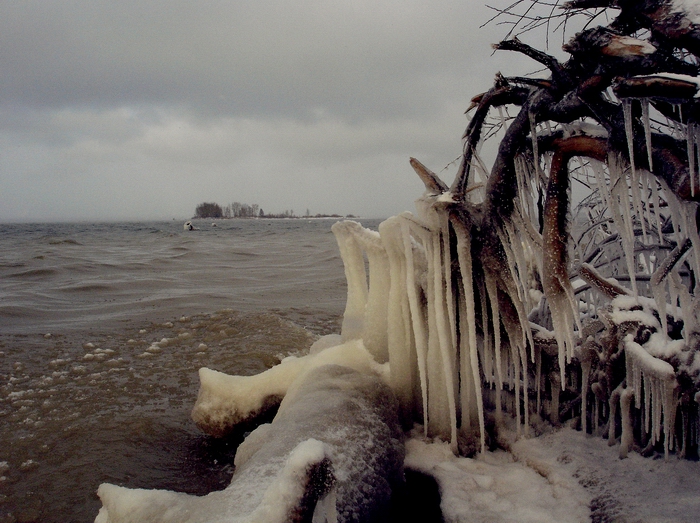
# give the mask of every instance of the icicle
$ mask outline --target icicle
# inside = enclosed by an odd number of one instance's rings
[[[620,447],[619,452],[619,456],[621,459],[627,457],[629,450],[633,443],[633,428],[631,412],[631,407],[634,394],[629,388],[622,388],[620,395],[620,405],[622,430]]]
[[[450,352],[445,340],[449,336],[445,320],[444,283],[438,222],[436,212],[429,200],[416,202],[419,210],[427,225],[408,223],[414,225],[413,230],[422,243],[425,249],[427,265],[427,274],[425,290],[428,324],[427,333],[426,374],[427,390],[428,433],[445,437],[452,432],[454,404],[454,364],[451,371],[447,372],[445,351]]]
[[[459,340],[459,394],[460,416],[460,433],[464,435],[468,435],[472,427],[473,420],[479,416],[476,412],[476,390],[470,356],[471,348],[469,344],[468,334],[470,328],[469,321],[467,317],[466,298],[458,299],[458,307],[459,329],[462,334]]]
[[[631,188],[630,192],[632,199],[633,208],[635,209],[635,213],[641,225],[643,243],[647,244],[648,242],[645,219],[644,218],[644,206],[642,202],[641,184],[644,176],[639,173],[635,173],[634,170],[631,174]]]
[[[652,395],[652,391],[650,390],[653,385],[653,383],[648,380],[644,380],[644,399],[643,422],[642,424],[645,428],[647,435],[651,429],[652,411],[652,400],[651,402]]]
[[[671,439],[675,421],[675,412],[678,400],[676,391],[678,387],[674,370],[671,364],[652,356],[641,346],[629,338],[625,340],[626,375],[628,383],[632,380],[632,390],[637,404],[641,401],[642,380],[644,384],[644,391],[649,397],[644,399],[650,403],[651,430],[652,444],[661,440],[662,419],[663,425],[665,451],[666,457],[672,445]]]
[[[449,324],[449,332],[450,336],[448,343],[453,349],[451,350],[456,351],[457,329],[457,317],[455,311],[455,299],[453,294],[452,275],[452,263],[450,247],[450,228],[447,213],[440,213],[438,217],[440,221],[440,236],[442,243],[442,265],[444,269],[444,274],[445,302],[447,307],[447,311]]]
[[[528,163],[526,159],[523,155],[517,155],[514,160],[514,164],[518,189],[518,193],[523,212],[527,217],[530,222],[536,217],[536,213],[534,209],[534,204],[530,182],[532,178],[532,174],[528,166]]]
[[[493,387],[496,379],[494,371],[494,364],[495,352],[490,334],[489,323],[489,317],[487,307],[488,300],[487,293],[483,279],[477,279],[477,284],[479,291],[479,301],[481,305],[482,312],[481,316],[482,320],[481,328],[483,335],[483,343],[481,346],[482,362],[485,378],[489,384]]]
[[[634,147],[633,125],[632,108],[632,100],[628,99],[624,99],[622,103],[626,136],[628,147],[628,151],[631,168],[633,173],[635,172]]]
[[[581,368],[582,372],[581,395],[581,423],[582,431],[585,435],[587,432],[587,400],[589,388],[588,385],[590,372],[592,363],[590,354],[591,349],[587,347],[582,347]]]
[[[692,246],[693,259],[695,272],[696,275],[700,274],[700,232],[698,229],[698,224],[696,218],[698,216],[699,208],[698,203],[694,202],[685,202],[683,208],[686,227],[686,233],[688,238],[691,242]],[[696,288],[700,285],[700,281],[696,277]]]
[[[652,193],[652,200],[654,208],[655,220],[660,241],[663,241],[663,236],[661,219],[660,212],[660,201],[659,194],[658,183],[656,179],[652,173],[648,173],[649,183],[651,187]]]
[[[523,291],[523,283],[518,272],[516,265],[516,255],[514,251],[514,246],[513,241],[520,242],[520,238],[515,238],[510,233],[508,225],[504,223],[504,229],[497,232],[504,252],[508,269],[508,274],[501,274],[501,279],[507,288],[509,286],[507,282],[513,281],[518,300],[514,300],[514,304],[518,301],[523,302],[526,298]],[[511,295],[511,299],[515,298]]]
[[[416,350],[410,332],[410,312],[408,302],[408,295],[406,265],[406,260],[401,229],[401,218],[393,217],[379,224],[379,231],[389,260],[391,277],[388,301],[388,311],[387,342],[391,376],[391,384],[401,406],[401,418],[404,423],[409,421],[412,413],[413,393],[415,387],[413,365],[416,358]]]
[[[653,172],[652,151],[651,132],[649,112],[649,100],[644,98],[641,102],[642,108],[642,120],[644,128],[645,136],[645,142],[647,151],[648,161],[648,168],[649,172]]]
[[[608,402],[609,406],[608,439],[608,445],[611,446],[615,443],[616,437],[615,429],[616,423],[617,408],[620,402],[621,393],[623,389],[624,381],[614,389],[610,395]]]
[[[695,147],[696,146],[695,139],[695,124],[688,122],[686,131],[687,149],[687,153],[689,164],[688,170],[689,174],[691,191],[691,197],[695,197],[695,162],[696,158]]]
[[[538,142],[536,126],[536,116],[534,112],[530,111],[528,115],[529,117],[531,140],[532,140],[533,158],[534,163],[535,167],[535,171],[538,177],[543,176],[543,173],[540,164],[538,148]]]
[[[404,219],[401,224],[401,228],[407,267],[406,272],[407,279],[406,284],[416,346],[417,358],[424,419],[424,433],[427,437],[429,417],[428,403],[427,370],[427,336],[424,325],[424,314],[423,309],[418,299],[417,288],[417,284],[415,280],[415,268],[413,252],[413,242],[409,230],[409,224],[408,220]]]
[[[481,381],[477,356],[476,318],[472,272],[471,243],[468,230],[460,222],[454,221],[457,238],[457,250],[463,289],[465,309],[466,313],[464,319],[467,325],[467,336],[461,335],[468,341],[469,363],[472,373],[472,380],[475,392],[479,422],[481,453],[485,451],[485,428],[483,399],[481,389]],[[467,360],[466,353],[461,355],[463,360]],[[463,406],[463,413],[466,406]]]
[[[634,252],[634,233],[631,221],[629,199],[629,193],[627,183],[623,175],[619,156],[610,153],[608,162],[612,189],[612,202],[614,207],[610,209],[620,236],[625,257],[629,277],[633,293],[637,295],[636,274],[636,266]]]
[[[604,164],[591,159],[591,167],[594,173],[596,179],[596,183],[601,195],[605,207],[612,210],[612,198],[611,187],[607,184],[605,179]]]
[[[520,437],[522,424],[521,419],[520,396],[521,387],[520,376],[520,360],[517,349],[516,342],[512,341],[510,342],[511,350],[512,366],[514,378],[515,401],[516,421],[516,435]]]
[[[514,290],[509,288],[510,298],[516,308],[522,334],[521,342],[524,348],[529,344],[531,349],[531,360],[534,364],[534,341],[530,327],[526,308],[531,309],[531,299],[528,287],[528,277],[529,272],[523,249],[523,244],[527,239],[516,233],[511,222],[504,223],[506,243],[501,238],[512,278],[506,280],[509,287],[514,286],[517,293],[517,299],[512,295]],[[527,363],[524,359],[523,364],[526,369]]]
[[[601,402],[594,396],[594,403],[593,422],[593,426],[592,431],[594,434],[598,432],[599,427],[600,409]]]
[[[641,197],[639,194],[639,183],[636,170],[634,151],[633,120],[632,113],[632,101],[626,98],[623,102],[623,111],[625,123],[625,130],[628,146],[628,150],[630,166],[630,183],[633,207],[642,224],[645,243],[646,241],[646,232],[644,229],[643,219],[641,211]],[[631,275],[633,289],[636,295],[636,282],[632,273]],[[622,203],[623,207],[627,207],[627,213],[629,213],[629,205],[626,203],[627,197]],[[629,226],[631,229],[631,220],[625,217],[625,221],[629,221]],[[642,103],[643,107],[647,106],[648,113],[648,107],[646,103]]]
[[[341,332],[344,341],[361,338],[364,328],[365,309],[368,296],[368,287],[363,254],[361,249],[354,237],[352,230],[357,227],[362,227],[359,223],[350,221],[336,222],[332,227],[332,231],[335,235],[344,265],[347,284],[347,297]]]
[[[445,310],[446,302],[446,286],[442,270],[443,266],[452,269],[448,260],[443,260],[442,256],[440,224],[436,223],[436,228],[432,235],[432,258],[433,296],[436,331],[442,363],[443,380],[446,395],[449,420],[449,429],[451,437],[451,444],[453,451],[457,452],[456,403],[455,394],[456,386],[454,346],[452,344],[448,315]],[[434,217],[439,221],[439,215]],[[448,237],[442,242],[449,241]]]
[[[388,344],[387,340],[388,320],[388,303],[390,287],[390,275],[388,258],[379,233],[365,228],[359,224],[351,229],[357,243],[365,252],[368,260],[369,286],[363,321],[362,339],[367,349],[374,357],[377,362],[384,363],[388,361]]]
[[[486,290],[491,310],[492,324],[494,339],[494,351],[496,363],[496,375],[498,383],[497,387],[502,390],[503,382],[503,377],[501,357],[501,344],[500,321],[500,317],[497,286],[495,280],[489,274],[485,274],[485,278]]]
[[[451,431],[450,414],[447,398],[447,388],[442,359],[440,337],[437,321],[435,280],[434,276],[435,268],[432,262],[432,246],[427,245],[429,265],[427,283],[427,291],[426,296],[428,316],[428,340],[427,363],[428,404],[429,418],[428,428],[430,436],[448,437]]]

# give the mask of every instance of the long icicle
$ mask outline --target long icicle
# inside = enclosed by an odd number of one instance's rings
[[[447,314],[445,310],[445,281],[442,268],[448,262],[442,258],[441,241],[449,241],[442,238],[439,215],[434,210],[435,228],[432,235],[433,273],[433,289],[434,295],[436,328],[443,369],[444,381],[448,405],[452,451],[457,451],[456,406],[454,371],[454,363],[451,356],[451,342],[448,321],[446,321]]]
[[[695,161],[696,157],[695,150],[696,145],[695,140],[694,124],[689,121],[687,125],[686,135],[687,147],[687,153],[689,164],[688,170],[690,179],[691,197],[695,197],[695,169],[696,171]]]
[[[425,331],[422,308],[419,303],[417,292],[417,284],[415,280],[415,267],[413,253],[413,241],[410,234],[409,221],[403,213],[404,219],[401,224],[401,228],[407,265],[407,280],[406,284],[416,346],[423,410],[424,434],[427,438],[429,414],[428,410],[427,367],[427,335]]]
[[[468,229],[460,222],[456,220],[453,223],[457,238],[457,250],[465,302],[466,316],[468,327],[468,341],[469,355],[473,377],[473,383],[475,388],[480,432],[480,442],[481,452],[485,452],[485,428],[483,398],[481,387],[481,378],[479,372],[479,366],[477,350],[476,327],[476,319],[472,271],[471,242]]]

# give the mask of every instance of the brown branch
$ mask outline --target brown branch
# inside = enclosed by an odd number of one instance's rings
[[[519,52],[546,66],[551,72],[555,82],[570,85],[571,80],[567,72],[558,60],[554,57],[548,54],[538,50],[522,42],[517,37],[512,39],[502,41],[492,46],[494,50],[505,50]]]
[[[414,158],[410,158],[410,163],[413,168],[425,185],[426,189],[436,194],[441,194],[447,191],[448,187],[437,175],[422,164],[421,162]]]
[[[552,88],[552,84],[551,80],[547,79],[536,78],[518,77],[507,77],[507,81],[513,83],[532,86],[532,87],[539,88],[548,89]]]
[[[583,9],[608,8],[612,7],[616,7],[617,2],[613,0],[571,0],[564,3],[561,7],[566,10]]]
[[[694,82],[674,78],[666,77],[662,75],[651,75],[643,77],[623,78],[617,79],[613,88],[614,93],[620,98],[649,98],[653,97],[671,100],[685,100],[692,99],[698,91],[698,85]]]
[[[607,158],[607,144],[603,140],[582,136],[579,136],[555,141],[555,150],[551,163],[544,213],[544,218],[542,238],[543,254],[542,286],[546,297],[550,300],[550,308],[556,305],[556,298],[568,295],[567,288],[570,284],[568,272],[568,243],[569,239],[567,218],[569,205],[568,191],[569,187],[568,163],[572,156],[586,156],[601,160]]]
[[[487,92],[471,100],[479,104],[465,132],[465,140],[463,157],[454,181],[450,189],[455,199],[462,200],[467,192],[472,161],[476,148],[481,138],[481,134],[484,122],[487,117],[490,108],[511,104],[523,105],[532,91],[529,89],[511,86],[507,84],[503,85],[504,79],[499,75],[496,80],[497,85]]]

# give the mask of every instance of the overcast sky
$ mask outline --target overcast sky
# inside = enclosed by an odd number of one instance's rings
[[[441,171],[461,153],[461,136],[467,123],[464,113],[472,96],[489,88],[497,70],[511,75],[520,58],[509,53],[492,53],[490,45],[505,36],[506,29],[495,24],[479,28],[492,14],[479,0],[236,1],[126,0],[0,0],[0,221],[110,220],[187,219],[201,201],[258,203],[266,212],[350,213],[367,217],[385,217],[414,208],[413,202],[424,190],[407,161],[413,155],[435,171]],[[456,164],[442,173],[451,183]]]

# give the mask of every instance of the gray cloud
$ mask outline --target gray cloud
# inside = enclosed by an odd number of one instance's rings
[[[120,219],[187,218],[199,201],[248,201],[271,211],[289,209],[385,216],[410,208],[423,189],[406,163],[412,154],[438,171],[460,154],[460,136],[467,121],[462,114],[472,96],[489,87],[495,71],[504,66],[522,68],[516,59],[491,55],[490,44],[502,35],[493,27],[477,29],[489,17],[485,8],[465,1],[417,2],[322,2],[316,1],[196,2],[172,0],[44,2],[0,0],[0,220]]]

